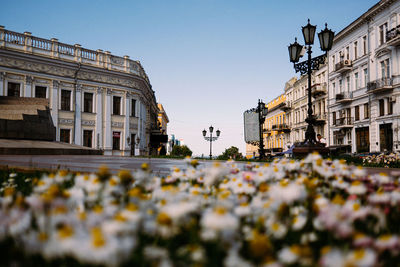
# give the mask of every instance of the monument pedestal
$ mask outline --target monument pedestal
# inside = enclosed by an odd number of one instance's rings
[[[300,158],[304,158],[309,154],[315,152],[319,153],[322,156],[328,156],[330,151],[329,148],[325,147],[326,144],[320,143],[299,143],[301,144],[296,144],[293,149],[293,157]]]

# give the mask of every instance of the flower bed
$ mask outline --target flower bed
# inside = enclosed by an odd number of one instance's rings
[[[398,177],[390,177],[383,174],[368,176],[362,168],[347,165],[342,161],[323,160],[319,155],[312,154],[302,161],[282,160],[263,165],[249,164],[241,171],[234,162],[216,163],[211,167],[200,169],[195,160],[188,159],[188,170],[173,169],[168,177],[154,177],[145,165],[134,173],[122,171],[117,175],[111,175],[105,167],[94,174],[73,174],[63,171],[53,174],[44,174],[40,179],[13,173],[3,178],[0,190],[0,248],[3,264],[8,265],[97,265],[118,266],[122,265],[189,266],[193,265],[228,266],[281,266],[290,265],[313,266],[394,266],[399,262],[400,242],[399,212],[400,192]]]

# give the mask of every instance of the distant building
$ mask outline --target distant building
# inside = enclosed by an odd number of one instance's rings
[[[106,155],[146,155],[150,153],[152,131],[157,129],[157,121],[158,109],[154,92],[147,76],[139,61],[132,60],[127,56],[121,57],[113,55],[107,51],[86,49],[77,44],[73,45],[62,43],[54,38],[50,40],[32,36],[30,32],[20,33],[7,30],[0,26],[0,96],[48,98],[52,118],[56,131],[56,140],[69,143],[102,149]]]
[[[265,139],[264,146],[267,154],[275,154],[281,152],[285,149],[284,145],[289,137],[288,133],[290,132],[289,126],[287,125],[285,112],[280,109],[281,106],[285,104],[286,98],[284,94],[282,94],[266,104],[268,111],[264,124],[264,133],[263,135]]]

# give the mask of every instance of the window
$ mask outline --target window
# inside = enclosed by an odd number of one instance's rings
[[[84,95],[84,112],[92,113],[93,111],[93,93],[89,93],[85,92]]]
[[[359,81],[358,78],[359,80],[358,73],[357,71],[354,75],[355,87],[356,91],[359,87]]]
[[[386,41],[385,35],[387,30],[387,23],[385,23],[379,27],[379,45],[381,45],[385,43]]]
[[[367,38],[365,35],[363,38],[363,55],[366,55],[367,53]]]
[[[137,100],[133,99],[131,101],[131,117],[136,117],[136,101]]]
[[[348,92],[351,91],[350,88],[351,90],[350,85],[350,77],[348,77],[350,76],[346,77],[346,85],[347,83],[346,87],[347,85],[347,90]]]
[[[388,115],[394,114],[393,113],[393,103],[390,98],[389,98],[387,102],[387,109],[388,107],[387,111]]]
[[[380,99],[379,102],[379,116],[384,116],[384,99]]]
[[[390,70],[389,59],[385,59],[387,60],[381,61],[381,72],[382,78],[389,78],[390,76]]]
[[[358,121],[360,119],[359,112],[359,106],[355,106],[355,121]]]
[[[90,130],[84,130],[83,133],[83,146],[90,147],[92,147],[92,132],[94,131]]]
[[[356,42],[358,41],[354,42],[354,60],[356,60],[358,56],[358,42]]]
[[[70,111],[71,103],[71,91],[67,90],[61,90],[61,110]]]
[[[38,98],[46,98],[46,95],[47,87],[41,86],[35,86],[35,97]]]
[[[121,97],[115,96],[113,96],[113,115],[121,115]]]
[[[364,85],[366,88],[368,81],[368,70],[366,67],[363,71],[364,77]]]
[[[336,112],[332,112],[332,117],[333,125],[336,125]]]
[[[348,54],[350,54],[350,50],[349,47],[346,47],[346,59],[349,60],[350,59],[350,55]]]
[[[364,105],[364,119],[368,119],[369,117],[369,105],[370,104],[366,103]]]
[[[120,150],[120,132],[113,132],[113,150]]]
[[[8,90],[7,95],[9,96],[16,97],[20,97],[20,84],[18,83],[8,82]]]
[[[70,143],[70,129],[60,129],[60,142]]]
[[[336,91],[335,93],[336,87],[336,85],[334,81],[332,84],[333,92],[335,95]]]
[[[342,87],[342,80],[339,80],[339,92],[342,93],[343,92]]]

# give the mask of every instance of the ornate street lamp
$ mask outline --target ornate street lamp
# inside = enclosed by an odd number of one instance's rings
[[[210,142],[210,161],[212,158],[212,142],[217,140],[219,138],[221,131],[218,129],[216,132],[217,137],[213,137],[212,135],[214,128],[215,127],[211,126],[209,128],[210,136],[208,137],[206,136],[207,132],[205,129],[202,132],[203,136],[205,140]]]
[[[301,72],[301,75],[308,74],[308,117],[305,119],[308,124],[305,136],[305,140],[301,145],[297,146],[293,149],[293,154],[306,154],[313,151],[317,151],[325,155],[329,150],[317,142],[314,128],[315,120],[313,114],[311,96],[311,75],[313,70],[318,70],[321,64],[325,63],[327,52],[331,49],[333,42],[334,32],[327,28],[327,24],[325,24],[325,29],[318,34],[321,50],[326,53],[322,55],[314,58],[311,57],[312,52],[311,47],[313,45],[316,28],[316,26],[310,24],[310,20],[308,18],[308,24],[302,28],[303,35],[308,55],[308,60],[298,63],[299,59],[300,59],[303,46],[297,43],[297,38],[295,42],[288,47],[290,60],[294,65],[295,72]]]
[[[263,127],[265,120],[265,118],[268,112],[268,110],[265,106],[265,103],[263,102],[259,99],[258,102],[257,111],[259,115],[259,141],[260,139],[259,146],[259,150],[260,160],[264,159],[265,157],[264,143],[263,134]]]

